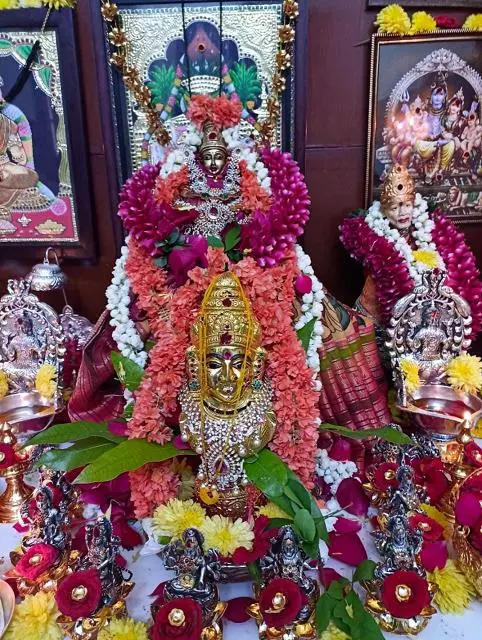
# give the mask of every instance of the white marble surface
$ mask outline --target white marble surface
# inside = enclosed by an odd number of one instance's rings
[[[173,574],[164,570],[161,560],[156,556],[142,556],[137,551],[125,555],[130,560],[128,568],[132,571],[135,586],[127,601],[129,615],[147,622],[150,616],[150,603],[154,600],[148,596],[158,584],[170,578]],[[417,637],[421,640],[480,640],[482,636],[482,603],[474,601],[464,615],[435,615],[429,623],[428,627]],[[3,561],[1,567],[3,572],[10,566],[8,558],[9,551],[16,547],[21,537],[10,525],[0,525],[0,555]],[[257,636],[256,626],[253,620],[239,625],[228,621],[224,625],[224,640],[255,640]],[[221,585],[221,598],[227,600],[239,596],[251,596],[252,592],[250,583]],[[348,567],[330,559],[327,564],[346,576],[350,576],[352,570]],[[369,537],[363,536],[369,557],[377,557]],[[399,637],[392,634],[385,634],[386,640]]]

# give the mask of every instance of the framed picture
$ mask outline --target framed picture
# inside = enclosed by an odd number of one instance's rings
[[[151,2],[118,0],[125,30],[132,44],[129,54],[129,62],[139,69],[141,76],[150,88],[160,112],[168,105],[169,118],[181,117],[186,109],[186,94],[229,92],[234,87],[246,111],[255,119],[265,118],[267,100],[271,91],[278,47],[278,29],[282,21],[283,0],[267,0],[263,2],[230,0],[222,2]],[[119,73],[113,69],[112,78],[116,120],[118,129],[122,179],[126,179],[145,161],[156,162],[162,152],[155,141],[148,136],[145,115],[139,110],[133,98],[125,88]],[[296,64],[305,44],[303,34],[305,14],[303,1],[297,24],[296,54],[287,77],[287,86],[283,95],[282,114],[277,133],[277,144],[296,155],[296,149],[301,149],[304,132],[304,89],[301,77],[303,65]],[[176,78],[182,80],[178,90],[174,84]]]
[[[405,7],[411,7],[420,8],[425,7],[434,8],[438,7],[451,8],[480,8],[480,0],[404,0],[403,5]],[[368,7],[383,7],[390,3],[385,0],[368,0]]]
[[[406,37],[376,35],[372,37],[371,70],[366,187],[366,207],[377,196],[386,173],[395,162],[407,166],[415,181],[416,189],[434,205],[442,208],[448,216],[461,222],[482,221],[482,33],[447,30],[434,34]]]
[[[91,223],[91,207],[87,160],[72,13],[68,11],[53,12],[48,21],[45,31],[41,32],[45,10],[0,11],[0,241],[2,257],[18,256],[18,246],[29,247],[28,252],[37,256],[46,245],[55,246],[63,256],[79,259],[93,259],[95,254]],[[26,65],[36,41],[40,41],[40,48],[29,71],[24,78]]]

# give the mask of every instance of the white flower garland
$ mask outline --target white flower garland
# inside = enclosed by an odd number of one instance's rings
[[[144,369],[147,359],[147,353],[144,348],[144,344],[130,315],[129,309],[131,301],[130,296],[130,282],[125,272],[125,267],[128,256],[128,244],[129,238],[126,238],[126,245],[122,247],[120,256],[116,261],[113,271],[112,281],[106,291],[107,303],[107,308],[110,312],[110,325],[114,328],[113,337],[121,354],[134,361]]]
[[[396,228],[392,227],[388,219],[382,214],[380,202],[375,200],[368,210],[365,220],[369,227],[379,236],[384,238],[391,243],[405,261],[411,277],[416,285],[420,284],[422,273],[431,269],[427,265],[415,259],[412,249],[407,241]],[[418,192],[415,199],[412,224],[416,228],[412,233],[416,246],[420,249],[432,251],[438,255],[439,269],[445,269],[444,261],[437,251],[436,246],[432,239],[432,232],[435,226],[427,211],[428,204]]]
[[[316,464],[315,471],[318,476],[321,477],[330,488],[332,495],[335,495],[341,482],[345,479],[350,478],[357,473],[357,465],[352,461],[338,461],[330,458],[326,449],[318,449],[316,456]]]

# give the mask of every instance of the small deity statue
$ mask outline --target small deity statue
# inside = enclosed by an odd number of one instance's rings
[[[417,561],[417,555],[421,550],[423,543],[423,532],[417,529],[411,529],[409,521],[406,515],[399,513],[389,517],[386,529],[378,531],[374,534],[376,547],[383,558],[375,570],[375,577],[381,579],[399,570],[414,570],[420,573],[423,571]]]
[[[202,606],[205,620],[209,621],[213,614],[219,599],[216,583],[220,578],[220,565],[216,552],[211,549],[204,553],[204,538],[200,532],[192,527],[184,531],[181,540],[177,539],[164,547],[162,553],[166,569],[174,569],[177,573],[177,577],[167,582],[164,587],[164,596],[167,601],[178,598],[191,597]]]
[[[193,345],[187,351],[187,364],[189,381],[183,388],[179,398],[182,411],[179,422],[182,436],[201,457],[198,478],[200,482],[198,498],[215,512],[238,517],[244,514],[246,506],[246,486],[248,482],[243,466],[243,459],[264,447],[273,437],[276,422],[271,407],[272,392],[268,379],[264,376],[265,352],[261,347],[260,327],[251,310],[250,304],[237,277],[230,272],[225,272],[213,280],[205,294],[200,313],[192,329]]]
[[[397,471],[396,478],[398,482],[398,486],[394,488],[388,505],[388,509],[390,513],[399,512],[405,514],[415,511],[420,507],[420,499],[417,492],[414,480],[414,470],[410,465],[402,464]]]
[[[429,214],[427,202],[415,190],[414,181],[408,169],[400,165],[394,165],[387,174],[381,189],[380,201],[374,201],[370,208],[345,219],[340,228],[342,242],[353,257],[362,263],[368,275],[363,290],[355,305],[358,310],[372,318],[380,331],[380,336],[385,340],[384,330],[389,324],[395,304],[422,283],[424,274],[438,270],[445,274],[445,283],[470,305],[472,320],[472,339],[482,329],[482,287],[474,256],[465,243],[463,236],[439,210]],[[459,259],[452,259],[455,252]]]

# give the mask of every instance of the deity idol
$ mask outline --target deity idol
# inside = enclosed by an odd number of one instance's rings
[[[362,263],[367,273],[365,285],[355,307],[371,318],[382,329],[388,325],[394,304],[421,282],[423,272],[439,268],[447,273],[445,283],[470,304],[472,319],[472,340],[482,328],[482,286],[474,255],[466,244],[464,235],[438,210],[429,214],[427,202],[415,191],[414,182],[408,170],[400,165],[394,165],[388,174],[381,190],[380,201],[374,201],[368,211],[346,218],[340,227],[342,243],[354,258]]]
[[[211,512],[234,513],[247,501],[242,458],[267,445],[310,487],[312,483],[320,425],[324,420],[360,429],[389,423],[383,372],[377,352],[372,322],[334,301],[315,276],[309,257],[295,244],[308,218],[309,199],[304,181],[294,160],[278,150],[259,147],[252,127],[241,121],[241,104],[237,98],[196,96],[191,99],[187,120],[171,128],[172,145],[166,149],[161,165],[143,167],[124,185],[119,212],[129,235],[108,290],[108,307],[85,349],[77,386],[68,406],[71,419],[107,420],[122,413],[125,402],[114,381],[109,352],[118,351],[144,369],[144,378],[135,393],[127,428],[129,436],[164,443],[172,440],[176,427],[201,457],[196,493]],[[130,474],[132,494],[138,516],[150,514],[154,507],[175,496],[180,484],[179,474],[168,462],[142,468]]]

